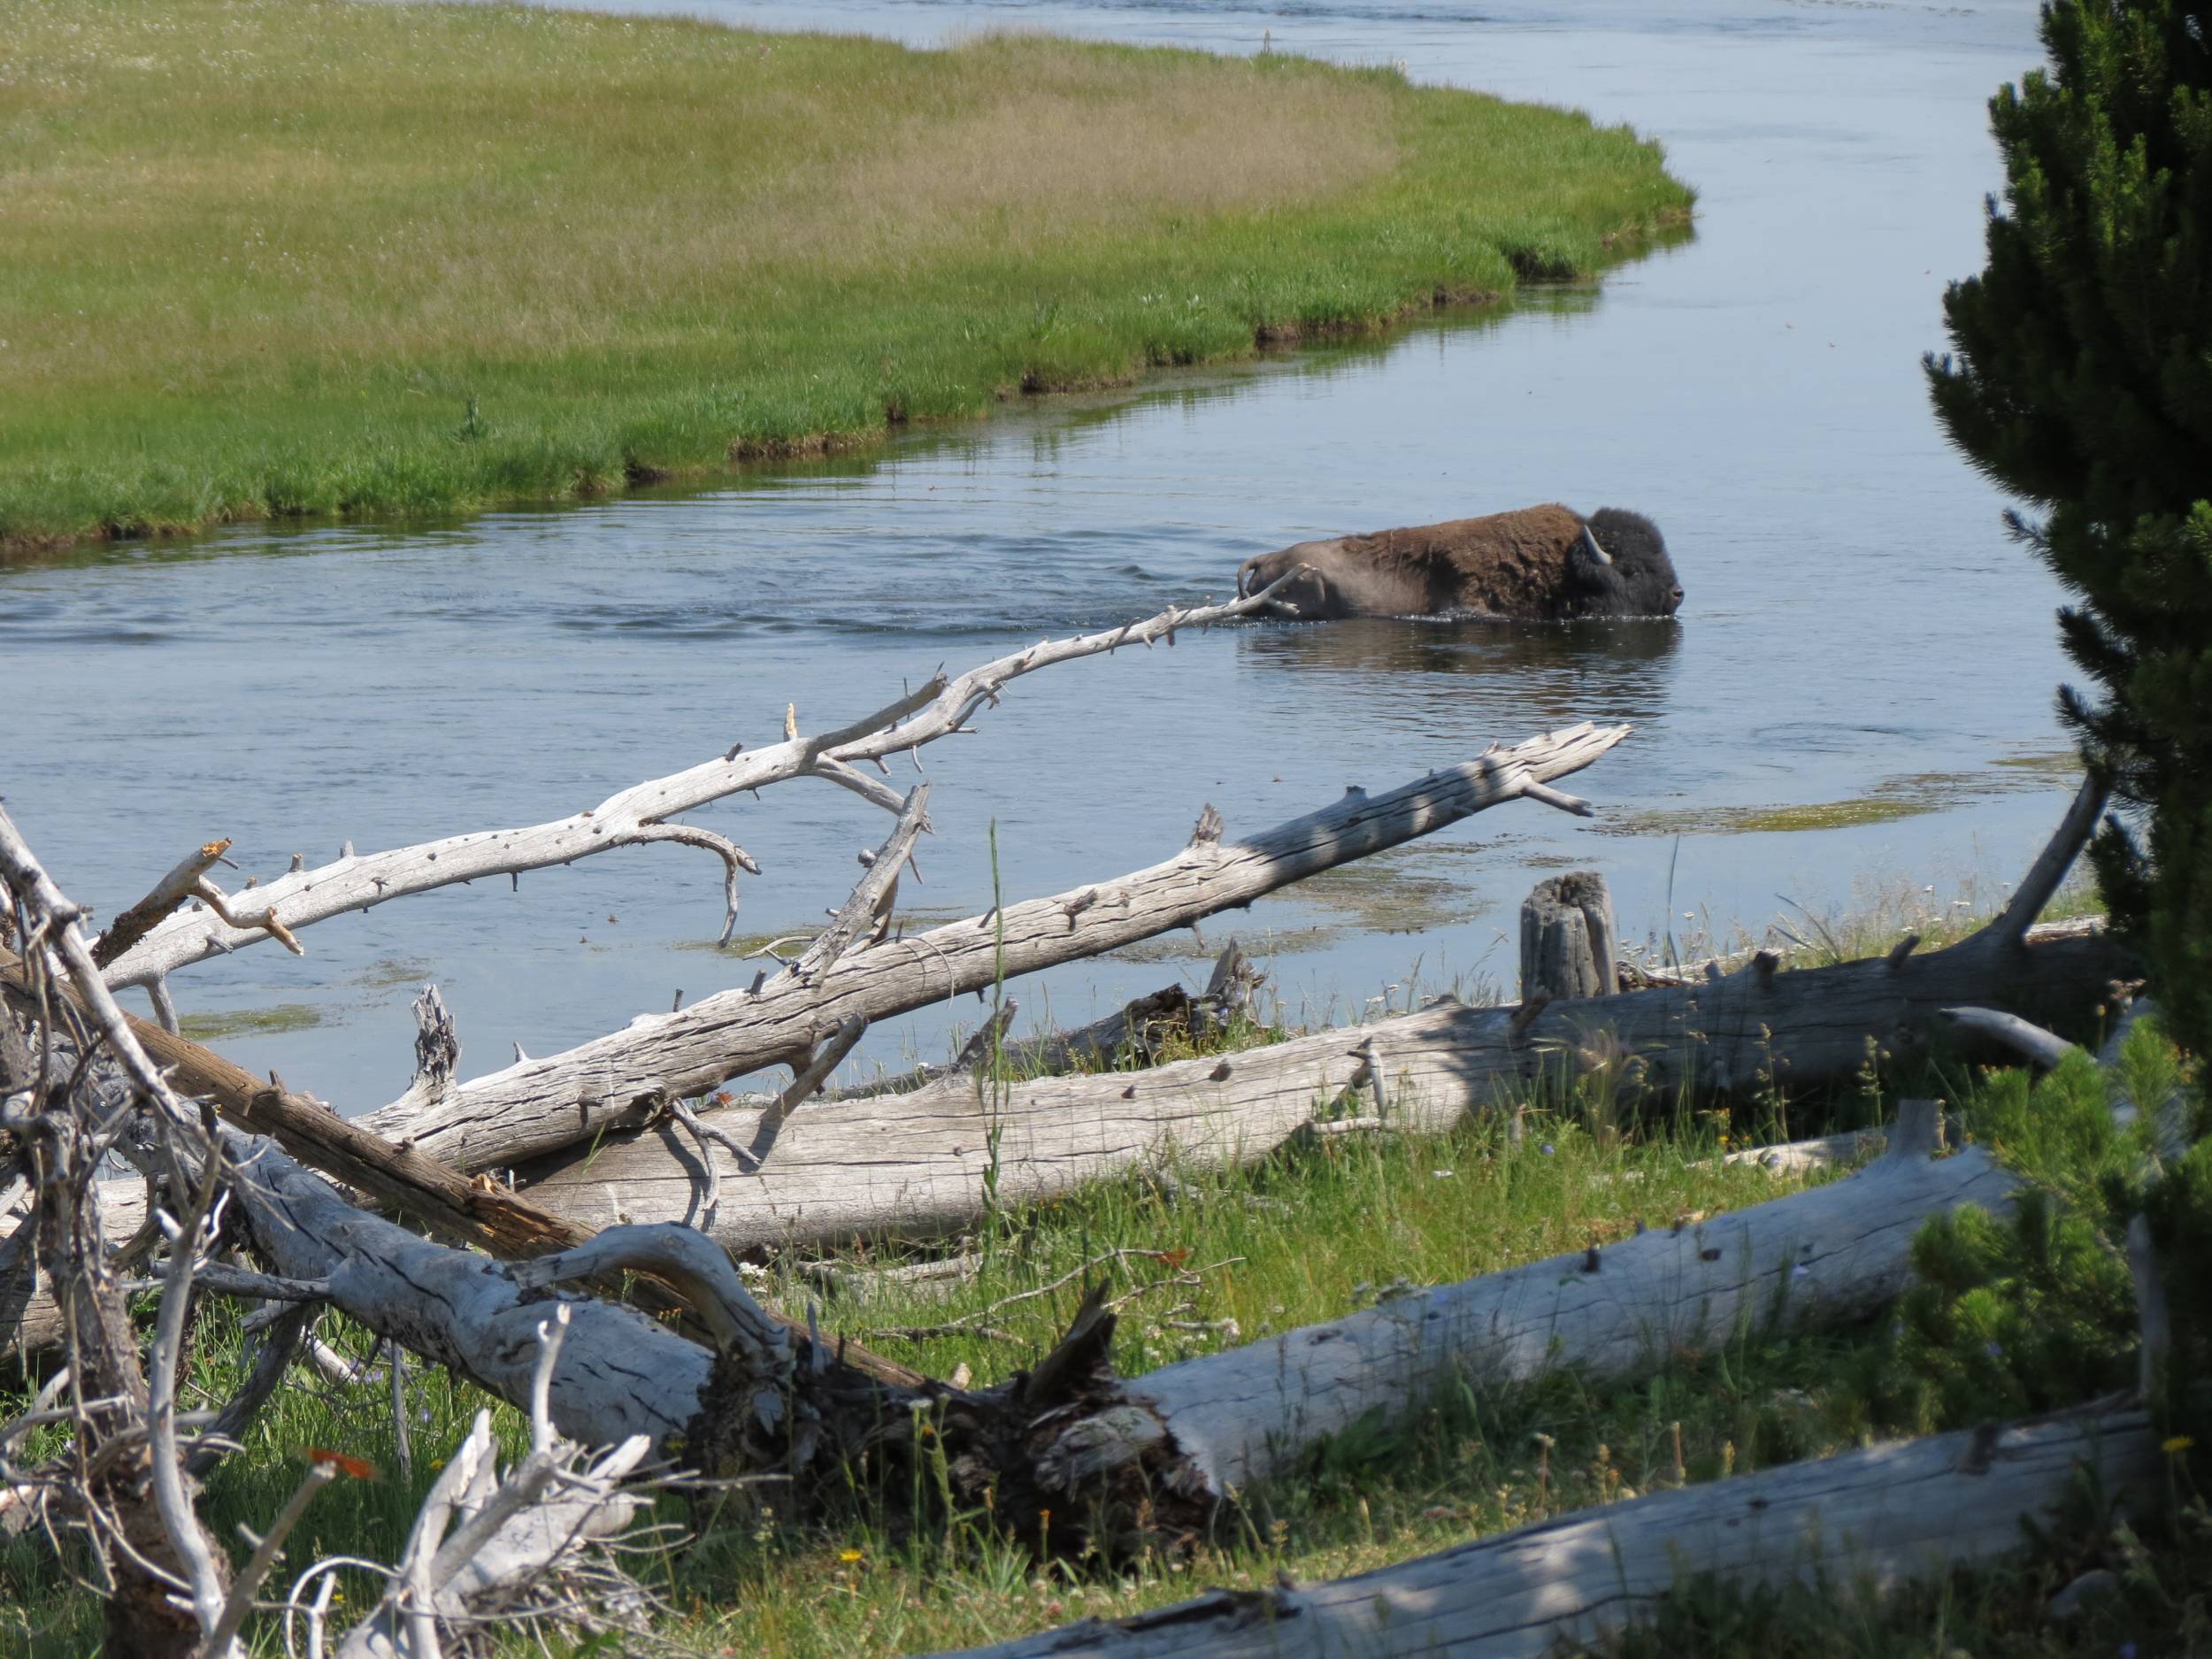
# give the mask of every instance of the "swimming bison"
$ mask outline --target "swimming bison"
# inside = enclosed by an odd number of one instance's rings
[[[1556,503],[1433,525],[1304,542],[1246,561],[1238,571],[1239,596],[1258,592],[1302,565],[1307,566],[1272,597],[1270,609],[1303,619],[1468,613],[1540,621],[1673,615],[1684,597],[1661,534],[1649,520],[1633,512],[1604,508],[1588,518]]]

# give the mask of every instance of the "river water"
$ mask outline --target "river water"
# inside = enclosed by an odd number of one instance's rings
[[[1053,891],[1166,856],[1210,801],[1236,833],[1575,718],[1634,722],[1631,741],[1569,785],[1600,805],[1594,824],[1519,803],[1127,959],[1075,964],[1019,989],[1029,1012],[1085,1019],[1202,963],[1233,928],[1259,948],[1292,1011],[1341,1013],[1459,980],[1511,984],[1517,904],[1536,873],[1575,864],[1607,872],[1628,934],[1763,925],[1789,900],[1819,912],[1883,887],[1993,897],[2055,820],[2065,789],[2052,581],[2001,534],[1999,499],[1941,442],[1916,363],[1940,338],[1941,286],[1979,265],[1979,203],[2001,178],[1983,104],[2037,58],[2031,0],[1957,6],[1771,0],[1618,4],[877,4],[695,6],[737,23],[865,30],[926,45],[990,27],[1405,65],[1412,76],[1580,107],[1656,136],[1701,196],[1695,234],[1580,289],[1231,372],[1164,377],[1136,395],[1047,399],[973,428],[910,434],[865,457],[750,472],[710,489],[420,526],[255,526],[0,574],[0,791],[69,890],[111,912],[201,840],[227,834],[244,870],[572,812],[629,783],[779,733],[787,701],[810,727],[861,711],[929,671],[1228,588],[1238,560],[1295,539],[1558,500],[1639,508],[1663,526],[1689,595],[1678,623],[1548,632],[1399,623],[1246,626],[1025,680],[971,736],[937,745],[924,916],[987,908],[992,824],[1007,895]],[[265,946],[188,972],[175,984],[188,1016],[281,1011],[220,1046],[353,1109],[382,1102],[405,1082],[413,988],[434,978],[457,1014],[471,1073],[751,978],[755,965],[715,954],[719,867],[703,853],[657,848],[393,904],[313,929],[303,960]],[[747,887],[746,933],[804,926],[839,900],[887,821],[841,790],[795,783],[694,817],[742,841],[767,869]],[[973,1001],[872,1033],[864,1060],[936,1054]],[[1763,810],[1842,804],[1781,822]]]

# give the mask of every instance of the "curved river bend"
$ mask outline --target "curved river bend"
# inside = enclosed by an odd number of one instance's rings
[[[903,680],[1226,587],[1240,558],[1297,539],[1553,500],[1640,508],[1664,526],[1690,595],[1679,623],[1544,633],[1426,625],[1250,626],[1038,676],[931,757],[937,837],[913,900],[941,914],[987,908],[991,822],[1009,895],[1052,891],[1165,856],[1210,800],[1236,833],[1561,722],[1632,720],[1636,737],[1572,785],[1601,807],[1594,825],[1519,804],[1128,960],[1073,964],[1019,995],[1075,1021],[1187,972],[1233,927],[1271,951],[1279,992],[1315,1014],[1467,979],[1511,982],[1516,907],[1535,872],[1588,862],[1612,878],[1625,933],[1766,921],[1786,896],[1818,911],[1883,883],[1992,895],[2055,820],[2064,789],[2052,582],[2001,534],[1998,500],[1940,442],[1921,388],[1917,354],[1939,343],[1942,283],[1978,265],[1980,199],[2000,181],[1983,102],[2036,58],[2032,0],[1963,7],[1820,3],[1177,5],[880,4],[695,7],[743,23],[868,29],[923,43],[990,26],[1405,64],[1412,75],[1578,106],[1658,136],[1701,197],[1695,238],[1508,314],[1443,318],[1386,342],[1155,384],[1137,396],[1048,400],[973,429],[910,435],[862,460],[757,472],[710,490],[419,527],[242,527],[192,542],[0,572],[0,789],[68,889],[111,912],[204,838],[229,834],[244,870],[573,811],[623,785],[778,733],[787,701],[813,726],[876,705]],[[188,1015],[287,1010],[220,1042],[353,1109],[387,1100],[405,1082],[412,988],[434,977],[457,1013],[471,1071],[558,1048],[753,974],[702,947],[719,924],[718,866],[701,853],[659,848],[391,905],[313,929],[304,961],[265,946],[189,972],[175,986]],[[841,895],[886,821],[842,791],[798,783],[695,818],[741,839],[768,870],[748,887],[747,932],[807,926]],[[870,1059],[937,1054],[973,1002],[873,1033]]]

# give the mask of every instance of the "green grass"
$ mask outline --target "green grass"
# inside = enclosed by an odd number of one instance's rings
[[[1303,1578],[1335,1576],[1672,1479],[1672,1421],[1684,1419],[1686,1460],[1697,1479],[1843,1443],[1774,1390],[1810,1386],[1833,1356],[1825,1341],[1777,1348],[1749,1329],[1722,1352],[1678,1356],[1664,1376],[1626,1390],[1591,1391],[1570,1378],[1497,1402],[1463,1393],[1407,1422],[1373,1425],[1317,1458],[1311,1479],[1271,1492],[1194,1559],[1141,1561],[1124,1572],[1043,1565],[1016,1540],[909,1525],[910,1516],[856,1503],[824,1522],[797,1526],[736,1500],[715,1515],[703,1543],[645,1567],[680,1615],[663,1627],[682,1651],[882,1656],[991,1639],[1090,1611],[1124,1612],[1179,1598],[1202,1583],[1267,1581],[1278,1565]],[[1532,1116],[1517,1147],[1495,1121],[1472,1122],[1446,1137],[1340,1138],[1241,1172],[1190,1169],[1098,1185],[1064,1202],[1006,1216],[977,1276],[948,1298],[910,1290],[823,1302],[823,1324],[941,1376],[964,1363],[985,1384],[1034,1362],[1072,1316],[1081,1283],[996,1312],[999,1299],[1051,1282],[1111,1247],[1166,1253],[1110,1269],[1118,1290],[1145,1291],[1125,1307],[1113,1362],[1125,1374],[1355,1310],[1406,1283],[1438,1283],[1626,1236],[1637,1223],[1755,1202],[1789,1189],[1762,1171],[1693,1165],[1717,1149],[1724,1119],[1695,1116],[1646,1140],[1595,1131],[1571,1109]],[[293,1561],[335,1551],[390,1560],[441,1456],[458,1440],[481,1396],[425,1370],[411,1391],[414,1479],[397,1479],[386,1387],[298,1388],[280,1397],[211,1483],[204,1511],[225,1535],[273,1512],[299,1478],[301,1448],[334,1447],[376,1462],[386,1478],[371,1485],[341,1481],[318,1499]],[[43,1544],[30,1539],[0,1549],[0,1652],[79,1656],[96,1648],[98,1608],[89,1596],[60,1596]],[[754,1286],[794,1310],[825,1293],[794,1261],[777,1261]],[[239,1362],[227,1316],[204,1340],[202,1385],[219,1395]],[[971,1314],[995,1332],[904,1339],[898,1328],[950,1325]],[[1559,1440],[1540,1481],[1532,1433]],[[509,1445],[527,1440],[519,1417],[500,1408]],[[354,1605],[375,1593],[364,1574],[347,1580]],[[856,1271],[884,1258],[847,1254],[837,1264]],[[265,1627],[261,1651],[281,1651]]]
[[[368,4],[339,0],[0,0],[0,544],[19,548],[273,515],[443,513],[498,502],[567,498],[875,437],[897,421],[974,418],[1015,393],[1122,382],[1153,366],[1247,357],[1266,342],[1375,327],[1417,307],[1508,293],[1519,277],[1578,275],[1690,211],[1655,145],[1571,113],[1409,84],[1394,71],[994,36],[946,50],[497,5]]]
[[[762,1296],[941,1377],[964,1366],[983,1385],[1033,1363],[1065,1328],[1087,1278],[1102,1273],[1125,1297],[1113,1363],[1124,1376],[1350,1311],[1396,1293],[1550,1256],[1793,1190],[1762,1170],[1711,1162],[1726,1147],[1805,1136],[1887,1117],[1899,1094],[1945,1095],[1969,1131],[2053,1195],[2018,1240],[1988,1221],[1930,1230],[1916,1247],[1923,1286],[1869,1327],[1808,1335],[1759,1319],[1710,1347],[1655,1355],[1649,1373],[1603,1385],[1565,1371],[1529,1387],[1452,1386],[1318,1448],[1298,1473],[1251,1493],[1192,1554],[1118,1563],[1042,1561],[1024,1540],[884,1496],[847,1497],[798,1520],[770,1487],[664,1509],[687,1540],[632,1563],[664,1605],[655,1638],[673,1654],[872,1659],[991,1641],[1089,1616],[1117,1617],[1180,1600],[1203,1587],[1340,1578],[1531,1522],[1667,1487],[1851,1450],[1877,1436],[1931,1432],[2103,1392],[2133,1375],[2112,1183],[2137,1167],[2140,1139],[2111,1130],[2101,1078],[2078,1058],[2031,1089],[2021,1074],[1924,1068],[1816,1099],[1753,1098],[1725,1112],[1666,1104],[1628,1116],[1600,1079],[1528,1096],[1517,1140],[1494,1114],[1435,1136],[1344,1137],[1287,1147],[1254,1168],[1157,1167],[987,1218],[970,1235],[922,1250],[856,1248],[833,1256],[833,1288],[801,1257],[774,1256],[745,1270]],[[1876,1601],[1839,1584],[1815,1596],[1760,1596],[1686,1583],[1625,1652],[1781,1653],[1838,1659],[1901,1653],[2096,1656],[2190,1652],[2212,1629],[2212,1520],[2177,1456],[2177,1508],[2163,1527],[2084,1509],[2016,1561]],[[334,1447],[382,1466],[375,1483],[340,1482],[319,1499],[291,1555],[295,1569],[321,1553],[391,1560],[435,1471],[483,1399],[428,1369],[411,1383],[411,1477],[398,1476],[386,1388],[302,1386],[280,1396],[211,1483],[204,1512],[226,1539],[272,1515],[298,1478],[302,1448]],[[68,1583],[38,1539],[0,1544],[0,1652],[46,1657],[96,1651],[98,1600]],[[222,1397],[241,1364],[233,1315],[219,1310],[203,1329],[188,1408]],[[2049,1594],[2088,1567],[2119,1571],[2127,1593],[2061,1629],[2041,1617]],[[2171,1051],[2139,1028],[2125,1063],[2135,1098],[2161,1099],[2177,1077]],[[935,1255],[971,1256],[972,1276],[933,1288],[873,1279],[870,1271]],[[528,1632],[502,1631],[489,1643],[502,1655],[540,1653]],[[378,1580],[365,1571],[345,1579],[348,1605],[373,1600]],[[252,1632],[258,1654],[282,1651],[273,1621]],[[526,1436],[514,1412],[496,1413],[511,1451]],[[361,1353],[368,1340],[334,1318],[326,1332]],[[1240,1025],[1232,1048],[1281,1035]],[[1891,923],[1866,923],[1878,947]]]
[[[775,1507],[773,1489],[665,1512],[703,1535],[695,1543],[632,1563],[668,1605],[655,1633],[674,1653],[869,1659],[990,1641],[1087,1616],[1117,1617],[1179,1600],[1204,1587],[1337,1578],[1571,1510],[1855,1448],[1870,1436],[1961,1425],[1942,1389],[1901,1386],[1924,1332],[1884,1321],[1863,1330],[1806,1336],[1748,1323],[1710,1349],[1674,1351],[1635,1379],[1595,1386],[1571,1372],[1506,1391],[1454,1386],[1394,1420],[1368,1422],[1317,1451],[1300,1476],[1259,1490],[1190,1556],[1052,1563],[987,1527],[864,1499],[798,1523]],[[1126,1304],[1113,1359],[1125,1375],[1363,1306],[1402,1283],[1431,1284],[1578,1248],[1690,1212],[1749,1204],[1791,1189],[1761,1170],[1706,1163],[1730,1140],[1811,1133],[1873,1108],[1845,1100],[1801,1118],[1694,1112],[1623,1133],[1585,1101],[1539,1105],[1517,1145],[1492,1118],[1435,1137],[1347,1138],[1291,1152],[1248,1172],[1189,1170],[1100,1184],[1054,1206],[1003,1216],[977,1276],[947,1298],[907,1288],[822,1302],[823,1324],[943,1376],[964,1363],[985,1384],[1034,1361],[1072,1314],[1078,1285],[996,1310],[1001,1298],[1050,1283],[1111,1247],[1164,1253],[1111,1269]],[[380,1464],[381,1480],[339,1483],[318,1500],[292,1555],[295,1569],[318,1553],[393,1557],[440,1458],[456,1444],[481,1397],[427,1371],[411,1387],[413,1477],[398,1478],[385,1386],[299,1388],[280,1397],[211,1484],[204,1511],[226,1536],[273,1513],[298,1478],[303,1447],[334,1447]],[[1831,1630],[1803,1607],[1690,1586],[1666,1609],[1662,1627],[1712,1631],[1693,1651],[1756,1651],[1738,1635],[1782,1630],[1807,1654],[1947,1653],[1899,1640],[1897,1615],[1852,1602],[1844,1586],[1822,1605],[1849,1610]],[[65,1586],[39,1541],[0,1546],[0,1652],[75,1657],[96,1650],[98,1602]],[[2036,1094],[2008,1075],[1957,1091],[1970,1118],[2009,1139],[2051,1120],[2065,1132],[2022,1158],[2062,1189],[2089,1179],[2078,1136],[2102,1098],[2084,1067]],[[2076,1530],[2025,1563],[1934,1591],[1936,1628],[2011,1629],[2074,1571],[2113,1550]],[[2173,1624],[2170,1605],[2103,1609],[2071,1642],[2033,1626],[1990,1651],[2110,1655]],[[239,1363],[230,1317],[219,1314],[202,1342],[204,1386],[219,1395]],[[794,1310],[824,1293],[794,1260],[757,1271],[756,1289]],[[1003,1333],[901,1338],[900,1327],[953,1325],[968,1315]],[[363,1606],[378,1586],[365,1572],[346,1578],[347,1604]],[[2203,1540],[2143,1571],[2201,1562]],[[517,1631],[493,1644],[502,1655],[540,1651]],[[517,1415],[499,1409],[510,1450],[527,1438]],[[263,1623],[257,1652],[282,1651],[273,1624]],[[341,1344],[366,1353],[367,1339],[333,1321]],[[836,1264],[850,1272],[884,1259],[845,1254]]]

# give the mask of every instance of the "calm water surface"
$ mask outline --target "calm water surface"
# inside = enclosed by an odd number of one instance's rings
[[[1760,925],[1788,897],[1819,910],[1872,882],[2002,883],[2056,818],[2054,584],[2001,535],[1998,498],[1944,447],[1927,409],[1916,356],[1939,343],[1941,285],[1978,265],[1980,199],[2000,180],[1983,101],[2036,58],[2031,0],[1961,7],[1858,4],[950,4],[695,6],[736,23],[859,29],[925,44],[998,26],[1406,65],[1412,76],[1583,107],[1656,136],[1701,196],[1696,234],[1581,291],[1424,326],[1388,342],[1158,383],[1137,396],[1050,400],[973,429],[909,437],[867,460],[754,474],[710,491],[419,527],[239,528],[193,542],[0,574],[0,790],[70,891],[111,912],[202,839],[229,834],[245,870],[573,811],[629,783],[779,733],[787,701],[812,726],[858,712],[942,663],[956,669],[1047,633],[1104,625],[1227,587],[1240,558],[1301,538],[1556,500],[1640,508],[1664,526],[1690,595],[1678,622],[1548,634],[1432,625],[1248,626],[1023,681],[981,729],[929,751],[938,831],[915,902],[950,915],[988,906],[992,823],[1009,896],[1054,890],[1165,856],[1210,800],[1235,833],[1574,718],[1634,722],[1632,741],[1571,784],[1602,808],[1594,825],[1516,804],[1401,856],[1261,905],[1233,927],[1269,945],[1279,991],[1318,1011],[1462,976],[1510,979],[1514,910],[1534,873],[1575,862],[1607,871],[1632,936],[1688,912]],[[404,1083],[412,988],[434,977],[457,1014],[469,1071],[560,1047],[750,977],[754,967],[702,949],[719,925],[718,866],[703,854],[661,848],[391,905],[313,929],[304,961],[265,946],[188,972],[175,985],[188,1015],[291,1006],[310,1027],[225,1037],[227,1049],[353,1107],[382,1102]],[[746,932],[806,926],[838,900],[887,823],[851,795],[801,782],[695,818],[736,835],[767,868],[747,889]],[[1150,958],[1077,964],[1020,990],[1027,1007],[1083,1018],[1203,963]],[[1917,816],[1812,832],[1726,832],[1731,812],[1870,798],[1933,808]],[[934,1053],[974,1002],[879,1030],[866,1056]]]

